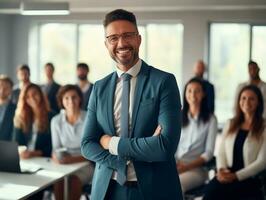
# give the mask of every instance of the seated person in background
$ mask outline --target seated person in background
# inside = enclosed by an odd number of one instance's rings
[[[13,84],[12,80],[8,77],[4,75],[0,75],[0,140],[12,141],[13,125],[13,120],[15,112],[16,106],[10,101],[10,97],[12,90]]]
[[[217,131],[217,121],[215,116],[211,112],[208,108],[206,94],[204,84],[202,80],[197,78],[193,78],[186,84],[184,92],[183,109],[181,136],[177,151],[175,156],[176,158],[176,165],[178,170],[183,193],[189,190],[204,184],[207,179],[208,181],[208,171],[203,168],[204,164],[212,159],[214,150],[215,142]]]
[[[50,110],[48,102],[40,87],[37,85],[31,83],[24,88],[21,92],[15,114],[14,123],[14,136],[19,145],[24,145],[28,148],[20,154],[21,158],[25,159],[37,156],[51,157],[51,143],[50,124],[50,120],[54,114],[50,112]]]
[[[224,127],[220,146],[218,154],[216,158],[217,162],[217,168],[218,172],[215,178],[207,185],[205,193],[204,200],[243,200],[246,198],[254,200],[258,200],[263,199],[260,189],[260,183],[254,176],[266,168],[266,135],[265,122],[262,117],[263,107],[263,101],[261,92],[256,86],[250,85],[245,87],[240,91],[237,102],[236,114]]]
[[[59,113],[59,109],[56,98],[57,93],[60,87],[60,85],[56,82],[54,80],[53,74],[55,69],[53,64],[51,63],[47,63],[45,66],[45,73],[47,81],[43,86],[42,84],[42,89],[45,94],[46,94],[51,108],[54,112]]]
[[[18,84],[14,86],[12,93],[11,100],[15,105],[17,105],[20,93],[23,88],[30,84],[30,69],[28,65],[24,64],[17,68],[17,78],[19,82]]]
[[[53,151],[52,158],[55,163],[65,164],[81,162],[86,160],[81,154],[81,147],[82,129],[83,129],[86,112],[81,110],[82,102],[82,93],[80,89],[77,85],[66,85],[60,88],[57,96],[58,100],[58,104],[62,109],[60,113],[53,118],[51,123]],[[80,199],[82,191],[82,185],[90,183],[93,175],[94,168],[91,162],[89,169],[87,166],[83,168],[71,176],[69,185],[70,199]],[[54,189],[56,199],[63,199],[63,185],[64,187],[63,181],[59,181],[61,182],[56,183]],[[63,149],[61,148],[66,148],[68,154],[61,158],[58,155],[58,150]]]

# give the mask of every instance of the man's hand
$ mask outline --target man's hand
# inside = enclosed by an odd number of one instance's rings
[[[100,143],[103,148],[107,150],[109,150],[109,145],[111,138],[111,136],[106,134],[104,135],[100,138]],[[153,135],[153,136],[157,136],[161,134],[162,128],[160,125],[158,125]]]
[[[103,135],[100,139],[100,143],[103,148],[107,150],[109,149],[109,145],[111,138],[111,136],[107,135]]]
[[[231,183],[237,180],[237,178],[236,174],[231,172],[230,170],[226,169],[220,169],[217,174],[216,177],[217,175],[217,180],[222,183],[226,184],[227,183]]]
[[[180,161],[176,164],[177,169],[179,173],[180,174],[185,172],[189,170],[188,166],[184,163]]]
[[[162,128],[160,125],[158,125],[153,135],[153,136],[157,136],[161,134]]]

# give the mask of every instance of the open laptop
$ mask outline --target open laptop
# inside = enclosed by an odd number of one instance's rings
[[[36,165],[20,165],[20,160],[18,150],[18,144],[15,142],[4,141],[0,141],[0,171],[16,173],[23,173],[30,174],[35,173],[40,170],[42,168]]]

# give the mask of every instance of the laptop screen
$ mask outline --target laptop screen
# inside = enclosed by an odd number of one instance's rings
[[[19,173],[21,172],[20,167],[18,149],[18,144],[15,142],[4,141],[0,141],[0,171],[11,172]]]

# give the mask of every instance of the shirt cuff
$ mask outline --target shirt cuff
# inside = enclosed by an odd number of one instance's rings
[[[118,144],[120,140],[120,137],[114,136],[112,137],[111,138],[111,139],[109,143],[109,150],[110,154],[114,155],[118,155]]]

